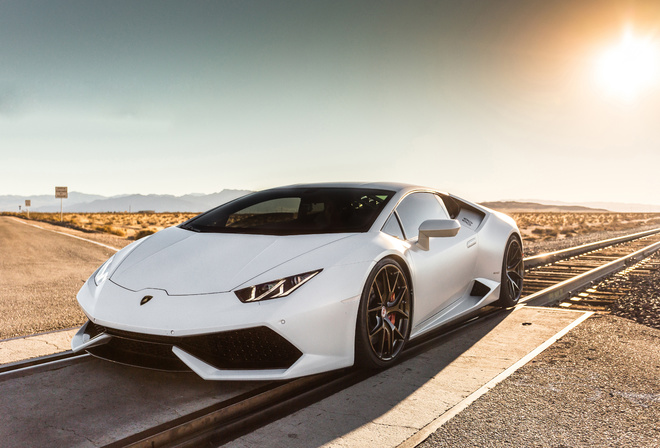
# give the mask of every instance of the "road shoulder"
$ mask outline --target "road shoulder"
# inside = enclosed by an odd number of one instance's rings
[[[26,337],[14,338],[0,341],[0,365],[7,364],[30,359],[49,355],[66,351],[71,349],[71,339],[78,330],[77,328],[50,332]]]

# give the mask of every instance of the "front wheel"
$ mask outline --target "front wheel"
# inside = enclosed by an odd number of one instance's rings
[[[409,282],[399,263],[393,259],[385,259],[377,263],[369,276],[362,293],[358,314],[356,333],[356,364],[371,368],[378,368],[387,366],[393,363],[402,351],[408,339],[410,332],[412,309],[412,303]]]
[[[502,266],[502,273],[500,291],[499,305],[505,308],[515,306],[518,302],[521,296],[523,284],[523,277],[524,273],[522,245],[517,235],[512,235],[509,239],[505,248]]]

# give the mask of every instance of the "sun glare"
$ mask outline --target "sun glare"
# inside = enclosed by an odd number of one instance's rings
[[[624,33],[620,42],[602,53],[597,64],[597,74],[600,84],[611,94],[626,100],[633,100],[645,90],[658,85],[660,51],[657,44],[652,38],[635,36],[629,28]]]

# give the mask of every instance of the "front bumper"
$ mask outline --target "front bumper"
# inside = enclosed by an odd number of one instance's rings
[[[204,335],[180,337],[145,335],[103,327],[88,321],[76,335],[77,343],[81,345],[86,341],[91,341],[86,350],[97,357],[125,364],[154,369],[174,371],[187,371],[191,370],[173,351],[174,347],[217,369],[232,370],[287,370],[303,355],[298,349],[268,327],[259,327]]]
[[[190,296],[170,296],[163,290],[150,289],[134,292],[108,281],[99,288],[88,281],[78,294],[78,301],[90,320],[72,339],[73,351],[87,350],[98,357],[136,366],[168,370],[192,370],[206,380],[261,380],[288,379],[351,366],[354,361],[355,325],[361,290],[369,265],[327,268],[303,288],[284,298],[252,303],[241,303],[232,292]],[[149,294],[154,298],[140,306],[141,298]]]

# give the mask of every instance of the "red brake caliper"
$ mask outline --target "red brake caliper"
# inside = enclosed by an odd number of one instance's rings
[[[389,317],[390,322],[394,325],[395,325],[395,317],[394,313],[390,313],[388,317]],[[395,299],[395,294],[396,293],[392,292],[391,301],[393,302]]]

